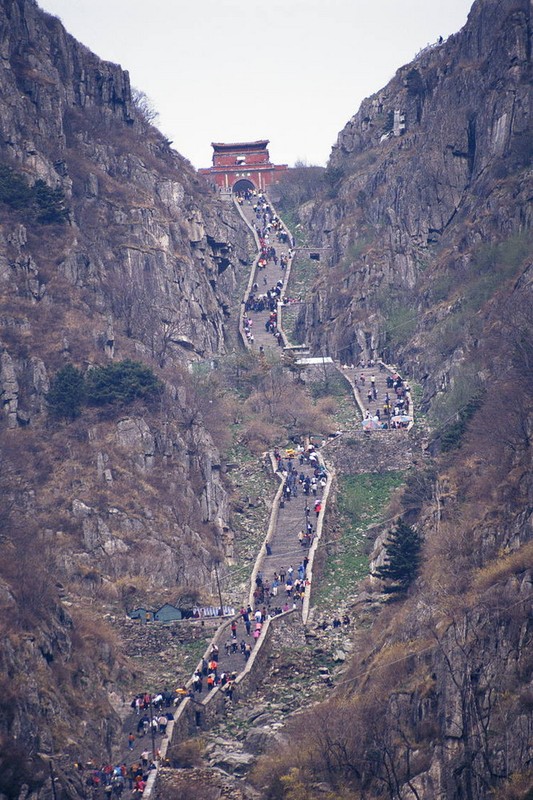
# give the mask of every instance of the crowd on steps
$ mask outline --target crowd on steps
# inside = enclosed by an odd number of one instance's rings
[[[254,276],[254,281],[245,303],[242,325],[248,345],[252,347],[258,346],[261,353],[273,343],[267,334],[271,335],[278,346],[284,346],[284,338],[279,327],[278,306],[280,302],[286,305],[300,302],[300,298],[285,296],[288,269],[294,256],[294,248],[292,240],[279,217],[261,192],[247,192],[237,198],[237,202],[241,205],[245,218],[257,235],[259,250]],[[254,329],[254,318],[255,314],[255,320],[263,330]]]
[[[159,747],[176,712],[176,708],[185,698],[200,706],[211,691],[217,687],[231,702],[237,677],[244,669],[260,639],[266,621],[280,614],[301,608],[310,590],[309,554],[316,535],[316,526],[324,508],[323,494],[328,482],[328,472],[312,442],[306,447],[298,443],[282,452],[278,447],[273,450],[273,462],[281,481],[279,506],[273,531],[268,537],[254,570],[254,581],[249,604],[245,604],[231,621],[220,628],[188,684],[174,689],[165,688],[157,694],[139,693],[131,700],[131,711],[124,725],[124,747],[118,764],[88,769],[87,782],[97,793],[93,797],[122,797],[125,791],[128,800],[142,796],[151,771],[155,769],[160,753]],[[257,234],[259,250],[251,287],[244,304],[242,327],[249,347],[258,346],[260,351],[285,344],[278,318],[279,303],[300,302],[285,296],[287,267],[291,264],[294,253],[292,239],[264,195],[256,192],[247,192],[236,199],[245,217]],[[364,429],[402,427],[410,420],[411,398],[409,385],[396,373],[391,373],[384,364],[370,360],[340,367],[366,406],[362,424]],[[351,619],[345,614],[335,616],[331,623],[333,629],[348,626]]]
[[[358,393],[362,404],[365,409],[362,425],[364,430],[407,428],[412,422],[412,399],[410,385],[395,371],[391,371],[381,362],[370,359],[366,361],[362,360],[356,365],[342,364],[341,369]]]

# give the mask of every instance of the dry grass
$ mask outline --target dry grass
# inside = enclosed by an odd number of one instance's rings
[[[533,568],[533,540],[521,546],[518,550],[507,554],[503,553],[499,554],[498,558],[483,567],[473,574],[473,584],[476,589],[483,591],[498,583],[502,582],[514,575],[517,575]]]

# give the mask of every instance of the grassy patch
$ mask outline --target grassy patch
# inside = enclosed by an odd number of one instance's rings
[[[361,415],[359,410],[352,395],[340,398],[339,397],[337,410],[334,415],[339,430],[345,431],[350,430],[360,430],[361,420]]]
[[[281,216],[284,223],[294,237],[295,243],[298,246],[305,246],[307,237],[305,227],[299,222],[298,218],[297,211],[284,207],[281,211]]]
[[[330,364],[323,366],[320,365],[308,370],[307,377],[307,381],[309,389],[313,398],[330,397],[337,399],[343,398],[351,395],[351,390],[348,381],[339,373],[337,369]]]
[[[326,609],[336,609],[353,594],[358,581],[368,574],[368,562],[367,541],[365,534],[367,527],[382,520],[386,512],[392,492],[404,482],[404,471],[391,471],[383,474],[368,473],[350,476],[341,476],[338,483],[337,500],[340,528],[341,532],[336,544],[335,552],[328,556],[318,588],[315,587],[312,598],[313,604]]]
[[[188,679],[195,669],[204,653],[211,636],[211,631],[206,636],[200,639],[193,641],[179,644],[177,648],[178,664],[178,680],[181,678],[182,682]]]
[[[421,407],[423,396],[423,389],[421,385],[415,381],[410,381],[411,391],[413,402],[417,415],[424,412],[421,411]]]

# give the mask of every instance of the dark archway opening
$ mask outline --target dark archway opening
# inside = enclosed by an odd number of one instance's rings
[[[233,194],[243,194],[249,191],[254,191],[255,187],[252,181],[245,179],[239,179],[233,187]]]

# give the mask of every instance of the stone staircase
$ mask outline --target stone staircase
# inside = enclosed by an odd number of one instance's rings
[[[206,694],[193,693],[189,682],[190,695],[182,700],[169,727],[168,737],[160,742],[161,756],[164,760],[169,744],[181,741],[199,730],[208,728],[226,714],[228,704],[247,696],[261,682],[261,668],[268,658],[270,641],[275,630],[278,637],[296,625],[300,629],[308,621],[314,556],[321,537],[324,516],[333,476],[332,467],[325,464],[319,453],[318,460],[328,475],[324,489],[317,489],[317,495],[305,495],[298,484],[296,496],[284,497],[288,473],[278,471],[276,461],[271,453],[272,468],[281,481],[272,506],[269,526],[252,572],[249,597],[242,605],[266,610],[266,620],[247,660],[240,651],[240,641],[253,643],[253,634],[248,635],[240,613],[235,617],[237,652],[226,652],[225,643],[232,640],[231,618],[223,621],[204,654],[206,661],[215,643],[220,654],[218,672],[238,675],[231,683],[230,696],[226,687],[216,687]],[[242,302],[239,329],[244,346],[257,351],[277,350],[279,346],[302,355],[309,353],[306,345],[294,347],[288,341],[281,328],[282,300],[289,282],[292,258],[283,270],[270,259],[262,270],[258,268],[259,252],[251,270],[249,282]],[[355,402],[363,418],[374,415],[377,408],[383,405],[386,390],[390,392],[387,381],[394,369],[384,364],[360,367],[335,363],[352,387]],[[274,576],[293,568],[295,577],[304,558],[308,559],[305,574],[307,584],[303,599],[296,602],[288,596],[282,583],[279,588],[277,597],[270,599],[270,607],[265,603],[255,604],[253,595],[258,575],[271,584]],[[259,294],[274,286],[282,280],[282,289],[278,306],[278,325],[282,335],[281,343],[265,329],[271,310],[245,311],[246,304],[255,283]],[[252,231],[259,249],[252,199],[235,206]],[[292,461],[298,474],[313,475],[316,465],[306,461],[301,464],[297,455]],[[312,526],[312,540],[308,546],[302,546],[298,537],[300,530],[306,531],[308,520]],[[253,342],[245,333],[244,318],[252,319]],[[143,796],[150,797],[157,776],[154,771]],[[283,250],[288,253],[288,246],[272,241],[279,255]],[[371,385],[371,377],[375,378],[376,397],[367,395]],[[314,509],[315,498],[322,502],[318,517]],[[283,453],[283,461],[288,465],[287,453]],[[378,435],[389,435],[388,431],[382,430]]]

